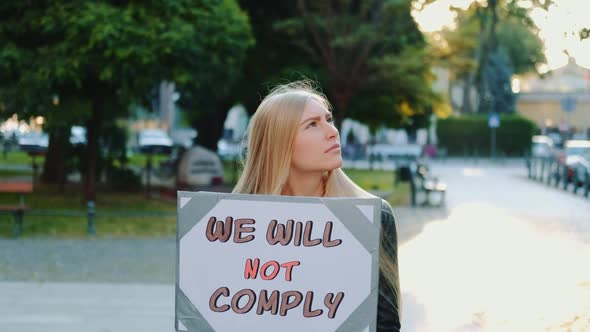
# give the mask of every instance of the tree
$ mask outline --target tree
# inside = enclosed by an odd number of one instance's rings
[[[414,109],[421,110],[431,103],[433,94],[428,84],[430,69],[426,53],[421,51],[427,46],[410,13],[412,1],[408,0],[311,1],[297,0],[298,15],[277,23],[276,28],[286,33],[293,42],[323,68],[326,75],[328,96],[334,105],[335,120],[340,121],[349,114],[351,103],[355,99],[354,105],[358,109],[352,115],[363,121],[381,114],[396,113],[402,100],[412,105]],[[362,108],[357,107],[368,104],[358,102],[358,98],[364,98],[375,106],[383,108],[379,111]],[[394,75],[403,73],[403,76]]]
[[[99,137],[104,124],[125,113],[131,101],[144,101],[152,85],[162,80],[174,82],[194,95],[222,89],[234,79],[243,59],[245,51],[252,41],[247,17],[233,0],[216,1],[212,0],[173,0],[149,2],[125,1],[64,1],[57,0],[38,3],[22,2],[3,2],[0,6],[0,33],[3,43],[0,47],[0,91],[2,99],[16,111],[22,113],[47,111],[48,96],[55,94],[66,104],[73,99],[87,103],[89,109],[77,120],[85,122],[87,130],[87,145],[85,184],[85,199],[95,200],[95,192]]]
[[[461,113],[472,113],[473,109],[470,96],[471,89],[474,83],[477,66],[476,50],[479,46],[479,28],[476,19],[465,11],[461,10],[457,8],[453,8],[457,16],[455,21],[456,25],[456,29],[445,28],[435,36],[440,37],[434,43],[434,55],[443,66],[449,69],[450,73],[449,96],[451,95],[452,86],[454,82],[463,82],[463,96],[461,106]]]
[[[514,74],[538,73],[538,65],[546,62],[546,58],[544,54],[544,45],[537,32],[536,28],[527,27],[517,20],[509,17],[502,21],[499,25],[497,30],[499,46],[505,50]]]
[[[469,114],[472,110],[470,94],[472,86],[476,84],[481,107],[480,111],[489,110],[489,94],[500,89],[489,90],[489,86],[496,86],[501,76],[506,82],[502,86],[510,84],[511,76],[499,75],[490,72],[489,68],[503,68],[515,74],[520,74],[530,72],[536,72],[538,65],[545,62],[543,51],[543,44],[538,35],[538,30],[528,15],[528,9],[519,6],[518,1],[490,1],[485,7],[476,1],[466,10],[454,9],[457,15],[456,23],[457,29],[444,29],[440,34],[445,41],[438,51],[438,55],[452,71],[452,79],[463,81],[463,96],[462,111]],[[498,67],[501,62],[506,65]]]
[[[498,113],[513,113],[515,110],[515,97],[511,88],[511,79],[513,72],[510,64],[510,60],[503,49],[499,49],[488,57],[487,62],[483,70],[483,77],[485,78],[480,89],[480,112],[489,113],[493,112]]]
[[[229,108],[236,103],[243,103],[249,113],[253,113],[262,99],[268,92],[271,87],[289,80],[295,80],[305,77],[323,82],[321,71],[306,54],[296,47],[281,33],[272,28],[275,22],[293,16],[296,11],[295,3],[288,1],[260,0],[240,0],[240,6],[248,14],[256,43],[247,50],[243,66],[239,68],[238,78],[232,83],[228,82],[223,91],[213,90],[208,93],[201,93],[187,96],[183,94],[180,100],[181,106],[198,108],[200,112],[192,112],[188,114],[189,120],[199,132],[197,139],[199,143],[213,150],[217,150],[217,143],[220,137],[225,119]]]

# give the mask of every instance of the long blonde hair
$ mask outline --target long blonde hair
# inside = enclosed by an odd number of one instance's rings
[[[281,195],[288,178],[291,164],[292,147],[297,127],[307,102],[314,99],[331,111],[332,107],[326,97],[315,89],[310,81],[298,81],[276,87],[264,98],[251,119],[245,139],[246,147],[246,156],[242,163],[243,170],[239,180],[233,190],[234,193]],[[375,196],[362,189],[357,185],[345,174],[340,167],[326,173],[324,177],[324,197],[355,197],[374,198]],[[401,296],[398,287],[398,270],[397,263],[386,252],[381,244],[380,252],[380,268],[385,278],[395,290],[397,295]],[[382,236],[381,243],[386,239]]]

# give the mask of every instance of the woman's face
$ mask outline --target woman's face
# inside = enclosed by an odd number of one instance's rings
[[[298,125],[293,145],[292,160],[291,167],[296,170],[305,172],[316,171],[330,171],[341,166],[342,162],[339,133],[332,120],[332,114],[319,102],[311,98],[307,103]]]

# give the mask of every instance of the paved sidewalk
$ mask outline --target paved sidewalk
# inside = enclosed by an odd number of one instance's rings
[[[153,332],[174,331],[174,286],[158,284],[108,284],[86,283],[45,283],[23,282],[0,282],[0,331],[7,332],[25,331],[30,332],[128,332],[132,331]]]

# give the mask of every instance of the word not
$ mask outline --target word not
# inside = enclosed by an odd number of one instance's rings
[[[260,290],[258,298],[254,291],[250,289],[243,289],[234,294],[231,299],[230,304],[225,304],[219,305],[220,297],[224,297],[229,298],[230,294],[229,288],[225,287],[219,287],[211,296],[209,302],[209,306],[212,311],[221,313],[230,310],[238,314],[244,314],[248,313],[255,308],[256,315],[263,315],[267,310],[272,315],[286,316],[289,310],[295,309],[302,304],[302,313],[305,318],[311,318],[320,316],[324,313],[324,309],[312,309],[313,305],[314,293],[311,291],[306,292],[305,297],[300,291],[286,291],[281,294],[278,290],[271,291],[269,295],[267,290]],[[328,310],[327,317],[333,319],[344,297],[344,292],[335,293],[327,293],[324,297],[324,306]],[[245,304],[240,304],[242,298],[248,299]]]
[[[313,221],[301,222],[296,222],[291,219],[285,224],[280,223],[273,219],[268,226],[266,234],[266,240],[271,245],[281,244],[283,247],[291,243],[295,246],[311,247],[321,245],[326,248],[339,246],[343,241],[340,239],[332,239],[333,222],[329,221],[324,224],[323,237],[312,239]],[[255,219],[245,218],[241,218],[234,221],[232,217],[226,217],[225,222],[218,220],[212,216],[207,223],[206,232],[207,239],[212,242],[219,240],[221,242],[227,242],[232,237],[234,243],[244,243],[249,242],[255,239],[255,235],[251,234],[244,236],[244,233],[254,233],[255,227],[247,227],[243,225],[252,225],[256,223]]]
[[[260,263],[260,259],[257,258],[253,260],[249,258],[247,258],[244,274],[244,279],[256,279],[259,270],[260,272],[260,277],[264,280],[272,280],[278,275],[280,268],[285,268],[285,281],[291,281],[292,270],[294,266],[299,266],[301,262],[297,261],[292,261],[280,264],[276,261],[270,261],[264,264],[259,268]],[[269,275],[268,270],[271,266],[273,269]]]

